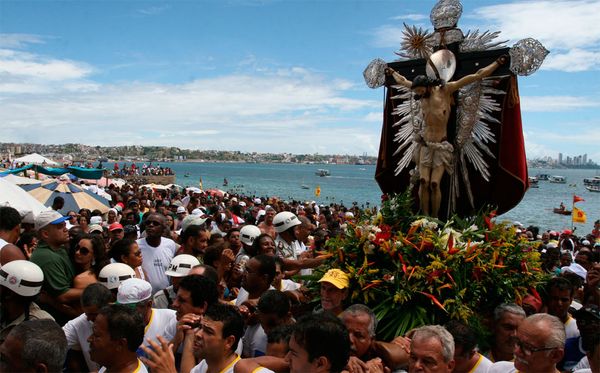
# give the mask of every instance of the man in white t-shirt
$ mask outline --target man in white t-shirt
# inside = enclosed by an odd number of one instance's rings
[[[543,313],[538,313],[528,317],[519,324],[515,341],[516,346],[514,350],[515,358],[514,362],[503,361],[495,363],[488,369],[488,373],[512,373],[516,372],[525,373],[555,373],[557,370],[557,364],[563,359],[566,336],[564,326],[561,320],[555,316]]]
[[[156,309],[152,308],[152,287],[147,281],[135,278],[123,281],[119,287],[117,297],[117,304],[127,305],[128,307],[133,308],[143,317],[144,323],[144,339],[143,344],[148,346],[148,339],[154,340],[159,335],[169,340],[173,338],[176,332],[176,311],[168,309]],[[146,357],[144,350],[138,347],[137,352],[139,357]]]
[[[144,365],[137,356],[136,351],[138,347],[142,342],[144,337],[144,323],[142,317],[135,310],[123,305],[112,304],[102,308],[99,312],[94,323],[93,332],[89,338],[90,352],[90,358],[101,366],[99,373],[115,371],[137,373],[147,373],[148,371]]]
[[[168,276],[165,273],[172,259],[175,255],[177,244],[172,240],[168,238],[162,237],[166,225],[164,217],[157,213],[150,213],[143,223],[145,229],[146,237],[136,240],[142,252],[143,259],[142,266],[152,287],[154,293],[166,288],[170,285]]]
[[[92,361],[90,357],[88,339],[92,333],[92,327],[100,309],[109,304],[112,300],[112,293],[108,288],[98,282],[85,287],[81,299],[82,308],[84,313],[78,317],[69,321],[63,326],[63,330],[67,339],[67,344],[72,353],[68,355],[67,364],[71,369],[85,371],[83,366],[78,369],[74,369],[74,364],[78,363],[77,355],[81,354],[87,365],[87,370],[91,372],[96,371],[101,367],[98,364]]]

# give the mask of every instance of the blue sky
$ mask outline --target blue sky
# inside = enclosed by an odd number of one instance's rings
[[[383,89],[370,90],[365,84],[361,72],[373,58],[395,61],[404,23],[432,29],[428,16],[435,0],[401,1],[354,0],[304,1],[237,0],[223,1],[0,1],[0,141],[51,143],[78,142],[95,145],[163,145],[193,148],[267,152],[377,154],[380,139]],[[502,31],[499,39],[508,40],[508,46],[525,37],[538,38],[551,53],[538,73],[519,79],[527,157],[586,154],[600,164],[600,21],[600,0],[539,1],[464,1],[460,29]]]

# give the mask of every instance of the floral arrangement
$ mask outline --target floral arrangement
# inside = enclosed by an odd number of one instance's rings
[[[480,330],[485,317],[490,315],[495,307],[502,302],[518,302],[529,293],[537,295],[535,288],[545,280],[546,276],[540,269],[540,257],[536,245],[516,235],[514,228],[493,222],[493,213],[488,213],[464,220],[456,217],[445,222],[426,217],[414,217],[410,212],[412,201],[407,193],[384,198],[380,214],[363,216],[360,222],[348,224],[345,235],[331,240],[327,244],[329,258],[325,268],[339,268],[349,274],[351,279],[350,295],[352,303],[363,303],[374,309],[379,321],[378,334],[380,338],[387,340],[407,332],[414,327],[427,324],[442,324],[451,319],[463,320]]]

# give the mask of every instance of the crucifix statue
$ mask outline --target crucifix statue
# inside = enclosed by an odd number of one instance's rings
[[[440,0],[433,9],[430,17],[435,28],[433,33],[406,26],[400,55],[404,60],[389,63],[376,59],[365,69],[364,77],[371,89],[384,85],[388,87],[384,115],[384,122],[376,178],[383,192],[401,192],[414,185],[420,213],[444,219],[456,214],[467,217],[486,205],[494,205],[500,214],[515,206],[521,199],[527,187],[527,171],[521,126],[518,93],[515,74],[528,75],[537,69],[548,52],[534,39],[524,39],[511,48],[500,48],[504,42],[493,42],[499,33],[469,33],[465,36],[456,26],[463,8],[458,0]]]

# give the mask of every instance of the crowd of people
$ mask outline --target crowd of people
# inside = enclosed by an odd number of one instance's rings
[[[139,176],[161,176],[174,175],[174,171],[169,167],[163,167],[159,164],[153,165],[151,161],[149,164],[144,163],[141,169],[136,164],[132,162],[129,166],[125,163],[121,166],[117,163],[114,164],[113,170],[109,170],[111,177],[116,177]],[[102,168],[102,164],[100,163],[97,168]]]
[[[355,206],[351,207],[232,194],[210,196],[199,191],[155,190],[127,184],[107,187],[113,206],[106,214],[85,209],[59,214],[60,202],[36,217],[33,225],[23,222],[17,210],[0,206],[0,289],[1,293],[0,348],[0,372],[42,371],[53,372],[296,372],[445,372],[468,373],[491,372],[600,372],[600,220],[589,234],[579,238],[570,231],[543,231],[514,222],[515,233],[533,241],[538,241],[544,270],[551,277],[540,296],[531,295],[517,303],[498,303],[489,327],[489,338],[483,341],[473,326],[455,320],[443,325],[424,325],[390,341],[377,340],[377,315],[366,305],[348,303],[352,275],[339,269],[323,268],[326,264],[325,246],[330,239],[340,235],[366,212]],[[317,267],[320,276],[310,276]]]

